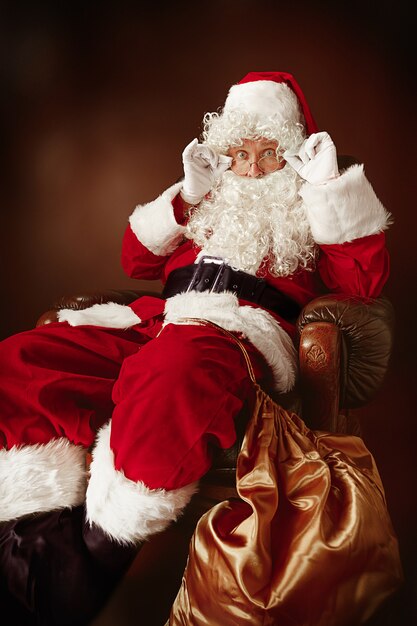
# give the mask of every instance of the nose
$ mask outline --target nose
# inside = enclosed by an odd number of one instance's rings
[[[247,177],[254,177],[252,178],[258,177],[263,175],[262,171],[259,167],[257,162],[254,162],[250,164],[249,170],[247,174]]]

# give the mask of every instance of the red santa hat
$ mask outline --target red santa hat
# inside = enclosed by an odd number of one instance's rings
[[[206,143],[222,154],[231,145],[238,145],[243,138],[264,137],[277,140],[283,147],[293,149],[302,143],[306,135],[316,133],[318,129],[304,95],[296,80],[291,74],[284,72],[250,72],[238,83],[231,87],[221,113],[209,113],[205,115],[203,137]]]
[[[302,91],[296,80],[290,73],[282,72],[250,72],[237,84],[232,86],[226,99],[223,111],[241,110],[253,113],[260,117],[268,117],[273,116],[281,119],[283,123],[288,122],[302,123],[305,127],[308,135],[317,132],[318,128]]]

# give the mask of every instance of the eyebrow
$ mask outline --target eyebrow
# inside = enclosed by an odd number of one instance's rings
[[[266,140],[261,146],[261,150],[263,151],[269,149],[277,150],[278,145],[275,145],[276,141],[277,140]],[[240,151],[247,152],[249,148],[242,146],[233,146],[229,148],[229,151],[234,151],[238,152]]]

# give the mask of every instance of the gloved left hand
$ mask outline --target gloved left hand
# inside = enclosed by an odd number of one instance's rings
[[[218,155],[210,148],[203,144],[199,144],[197,139],[194,139],[184,150],[182,155],[184,171],[184,179],[182,191],[180,193],[181,197],[187,202],[193,205],[198,204],[212,188],[215,182],[230,166],[233,158],[222,155]]]
[[[332,179],[336,178],[340,175],[338,168],[336,147],[327,131],[311,134],[302,145],[298,153],[293,153],[289,151],[284,152],[283,157],[291,167],[296,170],[298,174],[308,182],[316,185],[325,183]]]

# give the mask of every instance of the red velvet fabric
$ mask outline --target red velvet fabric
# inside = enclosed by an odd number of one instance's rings
[[[113,391],[114,408],[111,435],[111,447],[115,455],[115,468],[123,470],[126,476],[135,480],[139,479],[152,488],[162,487],[172,489],[194,482],[210,469],[212,445],[227,449],[234,444],[236,437],[234,420],[253,391],[248,377],[246,364],[235,344],[216,329],[199,326],[186,326],[168,325],[157,338],[143,347],[138,355],[126,359]],[[266,378],[269,373],[259,353],[247,343],[258,379]]]
[[[228,449],[235,441],[234,420],[252,389],[247,377],[246,364],[235,345],[215,329],[196,326],[168,326],[155,338],[161,327],[161,316],[154,316],[132,330],[116,330],[90,326],[71,327],[66,323],[55,323],[16,335],[0,344],[0,361],[2,418],[0,428],[0,441],[3,447],[25,444],[44,444],[55,438],[65,436],[71,442],[88,447],[93,445],[97,429],[112,417],[111,446],[115,455],[115,467],[134,481],[142,480],[148,487],[173,489],[197,480],[209,469],[212,444]],[[256,349],[248,345],[258,378],[269,377],[267,367]],[[163,301],[149,297],[144,299],[150,316],[155,313],[158,302],[162,312]]]
[[[186,223],[187,219],[186,215],[184,213],[186,207],[185,206],[184,202],[181,197],[180,194],[177,194],[172,202],[173,207],[174,211],[174,215],[177,222],[177,223],[182,225]]]
[[[122,331],[89,326],[72,328],[65,323],[55,323],[12,336],[0,343],[0,375],[1,379],[0,400],[2,411],[0,426],[0,441],[2,446],[10,449],[13,445],[46,443],[55,438],[65,436],[72,442],[88,447],[94,442],[96,430],[111,417],[113,406],[111,398],[112,389],[124,359],[136,353],[149,338],[132,330]]]
[[[330,291],[336,293],[343,293],[342,284],[348,292],[358,296],[375,298],[380,294],[389,274],[390,266],[389,256],[385,244],[385,233],[372,235],[338,245],[322,245],[318,265],[318,269],[324,282]]]

